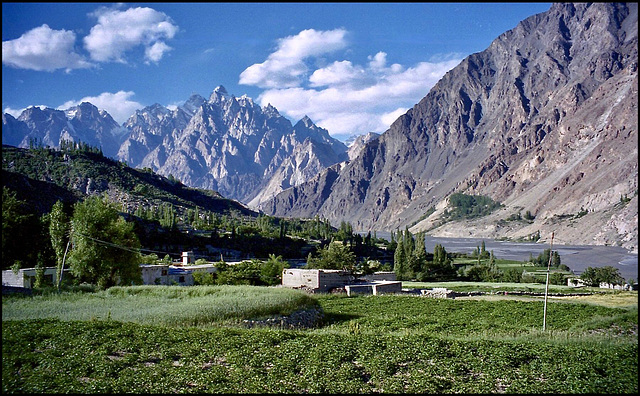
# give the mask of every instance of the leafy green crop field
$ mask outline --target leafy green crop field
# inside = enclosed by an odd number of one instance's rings
[[[55,305],[65,304],[61,296],[3,298],[2,351],[2,381],[4,393],[571,393],[638,394],[638,324],[637,307],[615,307],[577,302],[550,302],[547,308],[547,331],[541,331],[543,306],[540,301],[499,300],[495,301],[433,299],[408,295],[370,296],[316,295],[311,298],[325,311],[325,319],[317,328],[308,330],[242,329],[223,319],[208,326],[184,317],[163,325],[149,319],[133,321],[116,315],[117,301],[127,308],[134,293],[127,290],[72,296],[77,310],[83,303],[94,304],[93,299],[102,298],[112,311],[110,318],[97,315],[91,318],[21,318],[13,311],[27,309],[23,302],[36,306],[60,299]],[[169,312],[186,308],[203,295],[185,293],[186,288],[172,287],[153,298],[156,305],[176,300]],[[281,288],[244,288],[245,299],[258,294],[264,299]],[[218,300],[201,290],[208,297],[206,304],[216,305]],[[301,308],[309,305],[306,296],[297,303]],[[249,311],[236,316],[254,317],[256,311]]]

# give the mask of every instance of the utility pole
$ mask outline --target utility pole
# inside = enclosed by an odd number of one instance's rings
[[[545,331],[546,327],[546,318],[547,304],[547,300],[549,284],[549,280],[550,266],[552,259],[553,255],[553,251],[552,250],[553,246],[554,232],[552,232],[550,246],[549,258],[546,276],[545,296],[544,300],[543,321],[543,331]]]
[[[60,288],[62,280],[64,270],[64,266],[66,258],[67,253],[71,242],[71,237],[69,237],[69,240],[67,244],[63,258],[62,264],[59,277],[57,284],[58,293],[60,292]]]

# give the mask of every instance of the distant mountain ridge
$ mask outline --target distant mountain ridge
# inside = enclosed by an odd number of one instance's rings
[[[333,222],[350,221],[358,230],[390,230],[410,226],[413,231],[426,230],[436,236],[494,238],[524,238],[539,232],[545,241],[555,231],[556,243],[621,245],[637,251],[638,99],[637,3],[557,3],[546,12],[529,17],[513,29],[499,36],[486,50],[469,56],[442,78],[418,104],[397,119],[385,133],[368,143],[351,162],[339,168],[331,167],[311,181],[288,189],[260,207],[271,215],[303,217],[318,215]],[[486,195],[506,205],[502,210],[478,220],[441,224],[441,217],[447,206],[447,197],[454,192]],[[533,222],[507,220],[527,211],[536,216]]]
[[[189,186],[215,190],[228,198],[256,205],[289,187],[299,184],[327,167],[348,159],[347,146],[330,136],[326,130],[317,126],[306,116],[294,125],[269,104],[263,109],[246,96],[238,98],[229,94],[223,86],[217,86],[208,99],[194,94],[182,105],[172,110],[157,104],[138,110],[120,127],[109,114],[86,102],[64,111],[30,106],[17,119],[8,114],[3,114],[3,144],[26,147],[36,142],[56,149],[62,140],[79,141],[101,148],[106,156],[124,161],[132,167],[149,168],[165,176],[171,175]]]

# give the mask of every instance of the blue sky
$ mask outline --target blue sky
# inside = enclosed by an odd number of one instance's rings
[[[99,3],[2,3],[2,109],[16,117],[28,106],[45,106],[62,110],[86,100],[109,112],[120,124],[138,109],[157,103],[170,107],[182,104],[194,92],[208,98],[215,87],[223,85],[229,93],[238,97],[246,94],[263,107],[270,103],[294,123],[305,115],[339,139],[372,131],[382,133],[400,115],[417,103],[442,76],[468,55],[486,49],[494,39],[529,16],[549,10],[550,3]]]

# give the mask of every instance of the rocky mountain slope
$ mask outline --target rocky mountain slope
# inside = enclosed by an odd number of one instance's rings
[[[89,102],[83,102],[64,111],[47,108],[43,108],[32,106],[23,111],[17,119],[9,114],[3,113],[2,118],[2,140],[3,144],[19,147],[29,147],[33,145],[42,145],[57,148],[63,140],[79,142],[81,141],[94,147],[100,147],[106,156],[114,156],[117,152],[120,145],[127,135],[127,130],[121,126],[105,111],[100,110]]]
[[[544,242],[555,231],[555,243],[616,244],[637,251],[638,101],[638,76],[637,3],[557,3],[547,12],[531,16],[500,36],[484,51],[469,56],[442,78],[420,102],[394,122],[386,132],[366,145],[357,157],[348,163],[330,168],[310,182],[288,189],[261,206],[264,211],[272,215],[308,217],[318,214],[333,222],[350,221],[358,230],[390,230],[411,225],[413,231],[428,230],[431,235],[494,238],[522,238],[539,232]],[[504,205],[502,209],[485,218],[439,225],[449,195],[455,192],[488,196]],[[512,216],[529,210],[536,218],[532,221],[505,221]]]

